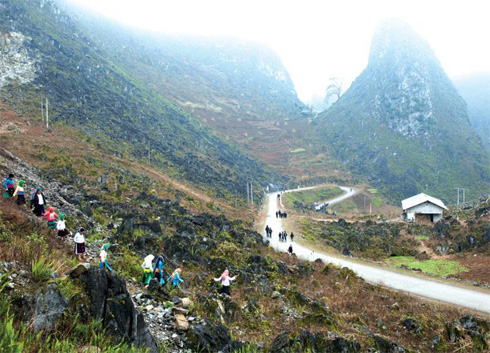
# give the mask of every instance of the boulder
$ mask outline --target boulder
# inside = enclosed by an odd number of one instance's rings
[[[350,257],[353,257],[353,255],[350,251],[348,247],[344,247],[342,251],[342,255]]]
[[[415,333],[417,334],[421,332],[421,330],[420,326],[418,322],[415,318],[407,318],[402,321],[402,323],[403,327],[410,332]]]
[[[459,322],[456,320],[454,323],[448,322],[445,325],[445,334],[447,339],[451,342],[455,342],[459,340],[459,339],[463,337],[463,329]]]
[[[56,322],[68,305],[68,303],[55,283],[49,283],[44,293],[40,290],[37,295],[32,321],[32,328],[35,334],[42,330],[52,330],[56,327]]]
[[[197,351],[216,352],[228,350],[232,343],[230,335],[226,327],[219,324],[216,325],[209,321],[205,320],[204,322],[196,325],[191,325],[186,335],[188,340],[189,348],[194,349]]]
[[[297,352],[322,352],[331,353],[335,352],[350,353],[359,352],[361,348],[359,343],[347,340],[330,332],[326,335],[322,333],[313,333],[302,330],[299,335],[293,335],[288,332],[284,332],[277,336],[273,341],[270,348],[270,353]]]
[[[83,263],[79,264],[70,270],[69,275],[73,278],[79,277],[79,276],[88,271],[90,267],[90,263]]]
[[[143,315],[137,311],[127,290],[125,280],[118,276],[92,267],[88,271],[81,275],[81,277],[86,287],[87,293],[91,301],[90,310],[93,318],[101,320],[108,333],[117,338],[125,341],[138,347],[146,347],[152,352],[158,352],[157,347],[145,323]]]
[[[408,351],[403,347],[385,338],[380,336],[375,335],[373,336],[374,340],[374,347],[376,350],[376,352],[383,353],[404,353]]]

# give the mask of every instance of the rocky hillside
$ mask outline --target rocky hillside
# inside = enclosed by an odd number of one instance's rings
[[[490,73],[475,73],[469,75],[457,78],[453,80],[458,91],[465,100],[468,106],[469,113],[474,130],[480,137],[486,149],[490,152],[490,102],[488,98],[490,95]]]
[[[465,102],[459,95],[440,65],[428,44],[405,24],[396,22],[388,22],[378,28],[373,38],[368,65],[342,97],[317,119],[315,126],[319,134],[318,144],[326,144],[330,149],[351,171],[368,179],[370,183],[390,194],[391,199],[401,199],[425,190],[446,200],[452,195],[454,186],[469,188],[472,198],[488,191],[490,183],[489,157],[471,126]]]
[[[70,230],[82,225],[87,226],[88,263],[80,264],[73,258],[73,241],[59,239],[26,210],[4,198],[0,198],[0,310],[0,350],[19,352],[59,351],[66,352],[80,351],[129,352],[129,344],[141,353],[146,348],[151,352],[246,352],[250,351],[279,352],[307,351],[318,352],[346,352],[369,351],[396,352],[470,349],[481,351],[488,349],[489,324],[485,319],[434,303],[428,303],[366,283],[351,271],[318,262],[307,263],[285,254],[276,254],[265,246],[262,236],[250,229],[251,224],[208,213],[193,213],[175,201],[136,191],[151,181],[136,173],[126,180],[130,187],[119,196],[96,180],[81,178],[74,185],[64,178],[44,177],[44,172],[1,149],[0,171],[4,174],[11,170],[30,185],[44,185],[49,205],[67,214]],[[163,254],[167,276],[176,267],[183,268],[184,286],[179,290],[151,282],[147,292],[139,282],[142,260],[148,253]],[[238,276],[230,297],[217,293],[218,287],[213,280],[225,267]],[[98,270],[98,251],[103,243],[110,243],[108,260],[117,273]],[[74,162],[74,171],[80,167]]]
[[[100,148],[117,156],[145,160],[150,156],[150,162],[174,177],[179,177],[209,190],[211,184],[220,197],[245,196],[246,178],[253,178],[257,186],[282,181],[263,167],[217,137],[194,118],[176,105],[169,102],[163,91],[152,86],[143,75],[137,75],[129,66],[127,61],[118,57],[112,46],[94,40],[84,27],[58,8],[53,1],[38,0],[4,1],[0,10],[0,40],[2,44],[0,66],[1,96],[18,110],[33,115],[39,115],[41,97],[48,97],[50,102],[50,116],[53,122],[67,125],[81,130]]]

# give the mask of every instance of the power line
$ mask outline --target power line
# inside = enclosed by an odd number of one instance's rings
[[[465,201],[465,191],[468,191],[469,189],[462,188],[456,187],[455,190],[457,190],[457,205],[460,205],[460,189],[462,192],[462,202],[464,205]]]

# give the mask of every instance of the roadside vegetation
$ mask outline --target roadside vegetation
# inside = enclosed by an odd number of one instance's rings
[[[343,191],[339,187],[335,186],[322,186],[310,190],[306,190],[298,192],[287,193],[283,194],[282,199],[283,203],[286,208],[307,208],[313,206],[315,203],[322,202],[335,197],[343,194]]]

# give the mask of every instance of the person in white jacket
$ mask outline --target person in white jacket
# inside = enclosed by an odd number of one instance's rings
[[[221,280],[222,286],[219,292],[219,293],[223,293],[229,295],[227,296],[231,296],[230,289],[230,282],[236,280],[237,276],[231,277],[229,275],[229,271],[225,270],[219,278],[214,278],[215,283],[216,282],[220,282]]]
[[[143,274],[141,281],[145,285],[144,288],[147,289],[152,278],[152,268],[153,270],[152,262],[154,258],[154,255],[150,254],[145,257],[145,258],[142,264]]]
[[[71,235],[70,231],[66,228],[65,218],[65,214],[61,213],[63,214],[60,214],[59,219],[57,222],[57,226],[58,234],[59,237],[63,238],[68,235]]]
[[[73,239],[75,243],[75,253],[78,257],[79,261],[82,261],[82,256],[84,261],[87,257],[85,245],[85,229],[81,227],[75,235]]]

